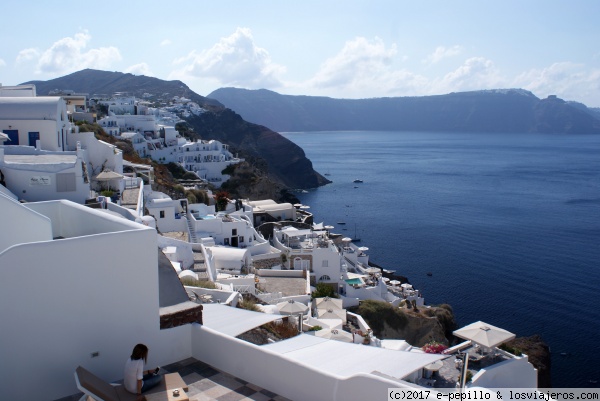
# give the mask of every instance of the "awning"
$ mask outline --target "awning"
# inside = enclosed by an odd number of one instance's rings
[[[203,304],[203,325],[221,333],[234,337],[270,322],[281,319],[282,315],[276,315],[250,311],[219,304]]]

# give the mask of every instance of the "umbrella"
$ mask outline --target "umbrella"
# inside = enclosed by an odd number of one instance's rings
[[[310,206],[306,205],[303,205],[298,208],[302,209],[310,209]]]
[[[391,280],[389,279],[390,278],[384,277],[381,279],[385,282],[389,282]]]
[[[381,269],[371,267],[366,269],[366,272],[370,274],[380,273],[381,271]]]
[[[291,315],[294,314],[304,314],[308,310],[308,306],[300,302],[297,302],[293,300],[287,300],[289,301],[284,301],[277,304],[277,308],[281,314]]]
[[[401,282],[397,280],[391,280],[389,283],[394,286],[401,284]]]
[[[323,227],[327,230],[331,230],[334,229],[334,226],[328,225],[327,225]]]
[[[119,180],[125,178],[124,176],[113,171],[105,170],[100,173],[96,176],[96,180],[99,181],[109,182],[112,180]],[[109,189],[110,187],[110,182],[109,184]]]
[[[298,203],[297,203],[292,206],[297,207],[299,207],[304,206],[302,204]]]
[[[0,132],[0,142],[9,141],[10,141],[10,139],[7,134]]]
[[[324,309],[319,309],[318,307],[317,312],[318,318],[329,319],[340,319],[345,323],[347,319],[346,318],[346,311],[343,309],[330,309],[332,308]]]
[[[346,237],[342,238],[342,241],[345,242],[351,242],[352,240],[352,238]]]
[[[489,348],[494,347],[512,339],[515,338],[515,334],[512,333],[500,328],[488,324],[481,321],[478,321],[455,331],[452,333],[458,337],[470,340],[476,343]]]
[[[315,332],[315,336],[317,337],[346,342],[353,343],[353,338],[352,334],[348,332],[343,330],[333,329],[323,329]]]
[[[360,250],[358,251],[365,252],[369,250],[369,248],[368,247],[362,246],[358,248]]]
[[[411,284],[405,283],[400,285],[402,286],[401,287],[404,289],[409,290],[407,289],[411,289],[413,288]]]
[[[328,297],[323,297],[325,298],[316,298],[315,300],[315,304],[317,309],[336,309],[340,310],[343,309],[343,302],[341,299],[337,299]]]

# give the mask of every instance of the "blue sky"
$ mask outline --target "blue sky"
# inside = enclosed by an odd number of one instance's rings
[[[352,98],[429,95],[471,90],[516,87],[528,89],[541,98],[554,94],[567,100],[579,101],[600,108],[600,1],[594,0],[408,1],[397,0],[367,1],[283,1],[150,1],[54,2],[26,1],[2,3],[0,12],[3,17],[0,27],[0,84],[13,85],[31,80],[56,78],[84,68],[91,68],[148,75],[163,79],[179,79],[203,96],[220,87],[266,88],[282,93]]]

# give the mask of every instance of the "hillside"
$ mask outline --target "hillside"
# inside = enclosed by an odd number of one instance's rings
[[[476,132],[524,133],[528,132],[578,134],[583,133],[600,133],[600,119],[595,111],[580,104],[576,105],[554,97],[541,100],[528,91],[515,89],[466,92],[435,96],[358,99],[337,99],[322,97],[282,95],[268,90],[250,90],[231,88],[221,88],[207,95],[239,113],[245,119],[281,132],[290,131],[384,130],[399,131]]]
[[[111,95],[118,92],[146,99],[159,104],[166,104],[175,96],[183,96],[194,101],[204,108],[207,112],[187,119],[189,124],[202,139],[215,139],[230,145],[231,152],[249,160],[262,173],[263,179],[271,182],[273,187],[285,189],[313,188],[330,182],[314,170],[310,161],[300,147],[277,133],[265,127],[244,121],[239,115],[221,105],[218,101],[201,96],[192,91],[182,81],[166,81],[155,78],[121,73],[86,69],[75,73],[48,81],[32,81],[28,82],[36,85],[38,95],[46,95],[53,90],[70,90],[81,93]],[[249,195],[240,192],[240,196]]]

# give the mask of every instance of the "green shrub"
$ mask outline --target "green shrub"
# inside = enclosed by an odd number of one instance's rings
[[[390,304],[386,302],[370,300],[366,300],[361,302],[357,309],[357,313],[362,316],[373,330],[376,336],[380,335],[384,328],[384,322],[393,329],[399,330],[405,327],[408,323],[408,318],[403,310],[394,307]]]
[[[318,325],[316,325],[312,327],[307,331],[317,331],[322,330],[322,327]]]
[[[313,291],[311,295],[312,299],[326,297],[335,298],[339,298],[339,297],[335,292],[333,287],[332,286],[325,283],[317,283],[315,291]]]
[[[211,289],[217,289],[217,287],[215,283],[211,281],[205,280],[197,280],[193,278],[189,277],[185,277],[181,279],[182,284],[186,286],[196,287],[200,288]]]
[[[260,312],[260,310],[257,306],[255,301],[250,299],[244,299],[236,305],[239,307],[239,308],[257,312]]]
[[[511,346],[507,344],[503,344],[499,346],[499,348],[512,354],[516,356],[520,356],[522,355],[522,351],[519,349],[515,347]]]

